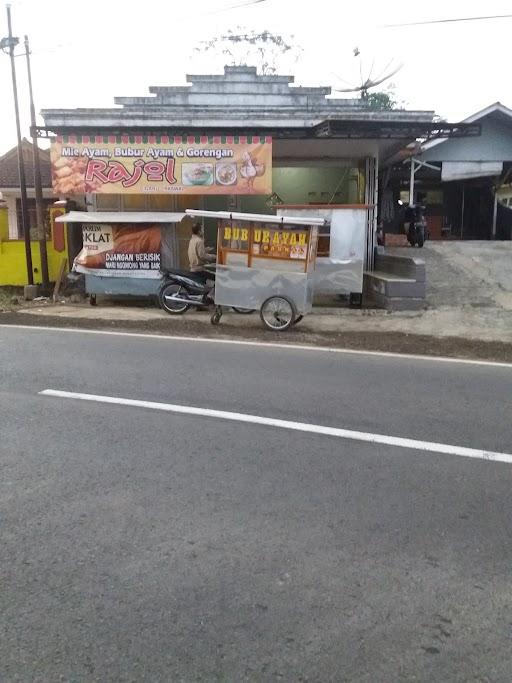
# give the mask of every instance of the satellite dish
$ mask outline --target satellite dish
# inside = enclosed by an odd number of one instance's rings
[[[393,59],[389,60],[385,67],[375,76],[373,76],[375,64],[375,59],[373,60],[367,76],[363,76],[363,66],[360,49],[356,46],[353,50],[353,55],[359,62],[360,85],[353,85],[336,74],[334,76],[351,87],[341,88],[333,87],[334,92],[359,92],[362,99],[367,101],[370,89],[375,87],[386,81],[403,68],[403,62],[398,63]]]

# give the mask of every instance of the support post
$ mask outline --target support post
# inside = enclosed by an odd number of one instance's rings
[[[9,3],[6,7],[7,14],[9,52],[10,57],[14,106],[17,137],[18,164],[20,191],[22,221],[22,225],[24,238],[27,273],[27,280],[29,285],[34,285],[30,235],[30,225],[25,172],[22,147],[17,87],[14,50],[18,40],[13,37],[12,33],[11,10]]]
[[[47,290],[49,286],[49,277],[44,210],[40,162],[37,135],[35,109],[33,94],[30,57],[30,51],[28,38],[25,34],[25,49],[27,64],[27,71],[29,91],[30,106],[31,133],[33,149],[33,168],[35,195],[37,224],[37,228],[41,266],[41,271],[43,288]]]
[[[409,205],[412,206],[414,205],[414,193],[415,171],[415,161],[413,157],[411,157],[410,179],[409,198]]]
[[[496,238],[497,226],[497,207],[498,199],[496,189],[496,187],[494,187],[494,198],[493,213],[492,228],[491,235],[491,239],[495,240]]]
[[[463,236],[464,224],[465,202],[465,186],[463,182],[462,187],[462,197],[461,216],[461,220],[460,237],[462,240]]]

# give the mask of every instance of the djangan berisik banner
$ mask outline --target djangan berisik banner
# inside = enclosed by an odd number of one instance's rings
[[[84,224],[82,229],[83,243],[83,248],[74,261],[74,269],[81,273],[115,277],[129,277],[156,278],[160,277],[161,235],[161,229],[159,225],[108,224]]]
[[[51,152],[53,187],[54,193],[63,196],[86,193],[133,194],[153,193],[157,194],[246,195],[267,195],[272,193],[272,138],[257,136],[130,136],[126,135],[114,136],[82,135],[78,136],[58,136],[52,141]]]

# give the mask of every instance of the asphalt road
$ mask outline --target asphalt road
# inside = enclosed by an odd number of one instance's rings
[[[0,329],[0,682],[276,681],[391,683],[396,681],[510,683],[512,667],[511,516],[512,464],[363,442],[202,416],[180,415],[141,408],[42,396],[40,391],[52,389],[217,409],[512,454],[512,368],[250,346],[5,328]]]

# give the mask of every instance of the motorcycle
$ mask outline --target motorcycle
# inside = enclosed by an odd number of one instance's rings
[[[205,278],[203,274],[175,269],[166,271],[164,282],[159,291],[158,298],[161,308],[171,315],[181,315],[191,308],[195,308],[199,310],[206,310],[214,305],[214,282]],[[240,314],[249,314],[254,312],[250,309],[232,307],[234,311]]]
[[[423,247],[425,241],[428,235],[425,214],[426,207],[418,204],[408,208],[409,216],[406,215],[406,219],[409,223],[409,227],[407,233],[407,239],[410,245],[414,247],[416,243],[419,248]]]

